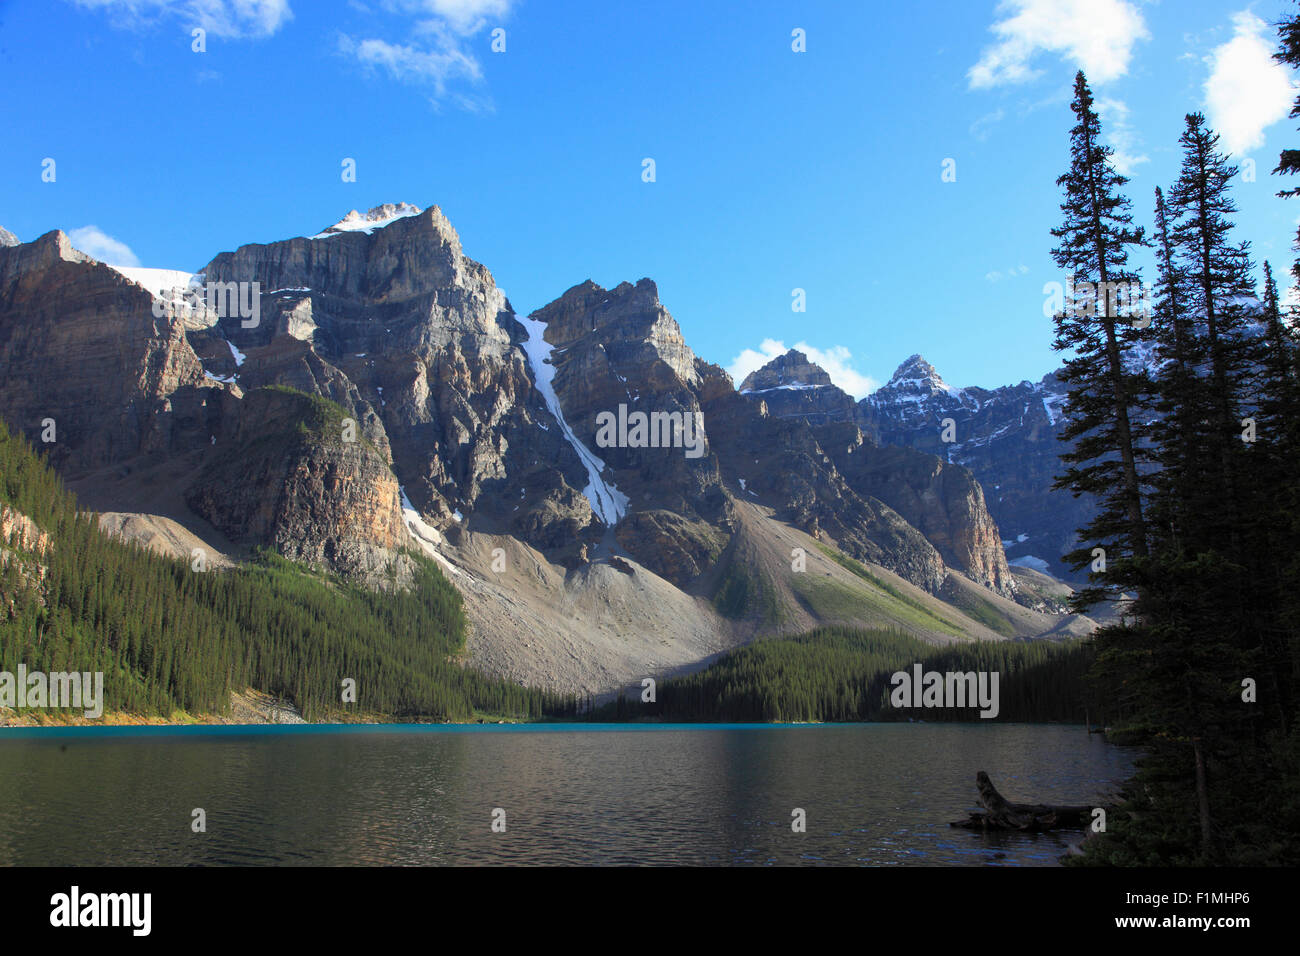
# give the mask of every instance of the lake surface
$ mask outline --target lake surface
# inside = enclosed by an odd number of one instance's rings
[[[946,826],[976,807],[975,771],[986,770],[1006,798],[1024,801],[1089,803],[1106,797],[1129,775],[1135,755],[1077,727],[1031,725],[869,724],[796,726],[740,725],[567,725],[446,727],[114,729],[0,732],[0,865],[688,864],[693,865],[1054,865],[1079,833],[989,836]],[[807,832],[791,832],[792,809],[806,810]],[[191,832],[194,808],[206,810],[207,833]],[[495,808],[505,810],[506,833],[491,831]]]

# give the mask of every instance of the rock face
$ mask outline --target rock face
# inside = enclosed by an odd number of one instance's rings
[[[485,267],[464,254],[460,238],[440,210],[397,203],[352,213],[318,233],[220,253],[196,274],[108,267],[73,249],[62,232],[0,248],[0,415],[38,444],[47,418],[56,423],[50,461],[67,477],[108,488],[101,511],[117,513],[116,527],[176,527],[158,540],[202,541],[206,529],[233,560],[258,546],[384,588],[409,582],[416,548],[440,561],[476,617],[477,654],[514,680],[544,661],[569,682],[618,682],[666,660],[681,666],[783,623],[858,619],[917,628],[916,602],[939,609],[946,638],[961,608],[944,595],[973,593],[1000,604],[1019,635],[1035,635],[1055,627],[1003,598],[1017,596],[985,490],[953,449],[927,443],[942,410],[972,431],[984,427],[982,392],[949,389],[917,358],[873,402],[856,403],[800,352],[788,352],[735,388],[726,371],[695,356],[649,278],[607,289],[587,280],[527,316],[517,315]],[[716,600],[725,587],[752,589],[773,611],[760,625],[733,615]],[[819,549],[831,546],[876,568],[865,577]],[[154,491],[173,496],[177,514],[138,507]],[[677,635],[664,657],[643,631]],[[998,636],[974,618],[962,618],[969,636]],[[550,628],[539,656],[525,631]],[[792,567],[792,549],[806,552],[809,568]],[[583,664],[575,648],[590,651],[601,664]],[[891,580],[886,591],[867,579],[878,572]],[[985,447],[963,437],[963,454]]]
[[[202,446],[218,426],[217,387],[205,378],[201,363],[187,343],[184,330],[172,315],[154,316],[151,295],[116,271],[73,249],[67,235],[54,230],[29,243],[0,248],[0,354],[5,372],[0,381],[0,414],[49,455],[51,463],[71,476],[145,455],[179,454]]]
[[[0,246],[14,246],[20,243],[17,237],[0,225]]]
[[[888,384],[859,403],[859,421],[865,431],[882,444],[905,446],[934,454],[969,469],[981,483],[988,498],[988,508],[1002,534],[1008,559],[1072,581],[1078,577],[1060,558],[1075,546],[1075,530],[1088,522],[1096,507],[1088,497],[1074,498],[1070,492],[1053,490],[1054,478],[1062,472],[1060,434],[1063,427],[1064,386],[1051,373],[1035,384],[1027,381],[990,390],[976,387],[952,388],[918,355],[901,365]],[[943,422],[950,417],[955,427],[955,442],[943,442]]]
[[[834,385],[825,371],[809,361],[803,353],[791,349],[746,377],[740,388],[741,394],[764,401],[771,415],[782,418],[801,418],[813,425],[854,420],[855,404],[851,396]]]
[[[397,204],[350,215],[313,238],[246,246],[214,258],[203,270],[209,281],[260,283],[261,323],[249,329],[239,317],[223,317],[213,330],[192,335],[207,355],[221,352],[211,339],[224,337],[246,356],[243,365],[223,367],[245,387],[283,383],[339,402],[378,448],[391,451],[392,467],[412,503],[432,526],[444,532],[455,524],[455,515],[475,511],[483,521],[542,548],[578,547],[584,534],[600,533],[584,495],[585,470],[536,389],[521,342],[528,337],[486,268],[464,255],[459,237],[439,209]]]
[[[739,389],[742,393],[783,388],[792,389],[824,387],[832,385],[830,377],[821,367],[810,362],[804,353],[791,349],[746,377]]]
[[[402,571],[395,552],[408,543],[397,482],[382,452],[368,440],[345,441],[341,413],[337,406],[305,394],[276,387],[253,390],[238,406],[235,426],[228,429],[185,496],[190,507],[236,543],[271,546],[288,558],[378,583]]]
[[[646,278],[608,291],[588,280],[528,317],[552,350],[549,360],[554,369],[553,387],[566,422],[577,440],[608,468],[611,497],[630,502],[617,510],[628,517],[617,524],[616,535],[621,545],[649,567],[678,584],[685,584],[708,568],[727,541],[730,529],[729,506],[714,455],[709,452],[708,420],[699,431],[701,377],[698,360],[684,342],[679,326],[659,301],[656,285]],[[601,416],[624,421],[639,414],[648,417],[642,435],[626,430],[627,442],[616,432],[602,436]],[[688,455],[687,440],[700,453]]]
[[[804,355],[792,349],[747,377],[740,393],[777,418],[804,420],[814,426],[813,433],[847,483],[858,494],[884,503],[924,536],[948,564],[1001,595],[1012,597],[1017,588],[1008,568],[996,524],[988,510],[980,484],[969,471],[942,458],[907,448],[881,446],[878,430],[865,435],[859,424],[863,412],[847,393],[832,384],[823,369],[809,363]],[[941,382],[934,384],[926,377],[927,385],[946,395]],[[910,410],[910,403],[900,400],[901,408]]]
[[[232,374],[210,374],[190,342],[212,346],[223,328],[177,307],[121,273],[75,250],[62,232],[51,232],[33,242],[0,249],[0,353],[7,374],[0,383],[0,414],[48,453],[50,461],[70,480],[143,474],[174,467],[184,483],[178,490],[196,514],[243,543],[271,546],[301,560],[351,573],[379,584],[378,570],[387,571],[397,547],[406,545],[401,507],[382,429],[358,443],[339,447],[339,435],[303,432],[304,417],[284,408],[310,400],[306,395],[272,397],[259,389],[247,393]],[[233,363],[231,343],[221,339],[218,353],[226,363]]]
[[[44,555],[50,546],[50,536],[42,529],[28,516],[11,508],[7,505],[0,504],[0,545],[12,544],[19,550]]]
[[[931,454],[950,467],[936,489],[963,487],[973,474],[985,504],[975,504],[956,539],[969,538],[973,550],[950,548],[939,511],[923,516],[895,479],[883,482],[878,477],[862,486],[864,491],[880,498],[921,528],[949,562],[1001,594],[1014,585],[1004,565],[1014,561],[1070,581],[1078,578],[1059,558],[1074,547],[1075,530],[1088,521],[1095,507],[1091,501],[1051,488],[1062,467],[1059,459],[1065,389],[1055,376],[995,389],[951,387],[921,355],[913,355],[900,365],[886,385],[859,402],[806,368],[806,358],[793,350],[748,377],[744,385],[763,385],[741,393],[764,404],[772,415],[803,419],[811,424],[853,423],[862,431],[866,446],[878,446],[873,457],[879,458],[891,445]],[[962,492],[936,490],[918,500],[968,497]],[[798,379],[814,384],[791,387],[789,368],[798,368]],[[896,461],[904,473],[915,477],[931,469],[907,467]],[[952,441],[945,441],[945,423],[952,419]],[[867,483],[861,468],[849,470]]]
[[[599,453],[618,492],[628,499],[627,514],[616,526],[617,542],[639,561],[681,587],[710,570],[735,533],[734,493],[774,507],[777,517],[836,544],[852,556],[879,563],[925,589],[937,591],[947,574],[941,555],[926,538],[886,504],[851,488],[805,423],[775,418],[736,392],[724,370],[698,359],[684,342],[678,324],[661,304],[654,282],[645,279],[606,290],[588,280],[530,316],[530,321],[544,324],[546,342],[553,346],[554,386],[566,419],[578,438]],[[695,419],[702,427],[695,458],[684,447],[636,447],[629,429],[629,442],[600,448],[600,416],[616,419],[638,413]]]
[[[935,456],[904,447],[874,445],[850,422],[818,428],[817,436],[853,489],[885,501],[933,544],[947,563],[964,571],[969,577],[1001,595],[1015,598],[1017,587],[1005,557],[997,526],[986,506],[983,488],[967,468],[951,465]]]

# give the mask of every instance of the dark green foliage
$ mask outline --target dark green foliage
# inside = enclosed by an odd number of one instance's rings
[[[925,671],[999,672],[999,711],[996,721],[1084,721],[1083,678],[1091,659],[1091,650],[1081,643],[1025,642],[979,642],[938,648],[900,632],[827,627],[797,637],[765,639],[731,652],[698,674],[667,680],[657,687],[655,704],[643,704],[639,698],[609,704],[599,713],[602,719],[653,717],[671,721],[771,722],[897,720],[958,721],[981,720],[976,710],[932,708],[899,710],[889,707],[890,675],[921,662]]]
[[[1104,547],[1110,572],[1106,578],[1093,577],[1094,586],[1079,592],[1074,606],[1080,609],[1129,582],[1125,573],[1129,558],[1146,554],[1146,531],[1141,502],[1142,417],[1135,405],[1144,391],[1143,375],[1124,363],[1124,350],[1138,337],[1134,319],[1111,292],[1112,287],[1134,290],[1141,278],[1129,265],[1129,249],[1145,245],[1144,229],[1133,226],[1129,200],[1121,193],[1128,180],[1114,169],[1111,147],[1102,144],[1100,124],[1085,77],[1081,71],[1076,75],[1072,107],[1077,123],[1070,131],[1071,168],[1057,180],[1063,191],[1062,224],[1051,231],[1058,244],[1052,251],[1053,259],[1079,290],[1056,316],[1054,348],[1067,353],[1061,377],[1068,387],[1069,419],[1060,437],[1071,445],[1061,457],[1068,467],[1055,486],[1097,498],[1097,516],[1079,533],[1085,545],[1066,557],[1077,570],[1093,563],[1093,547]]]
[[[1278,26],[1279,50],[1273,55],[1276,60],[1295,69],[1300,69],[1300,15],[1293,14],[1282,21]],[[1274,174],[1290,176],[1300,173],[1300,149],[1288,148],[1281,152],[1278,166],[1273,170]],[[1282,198],[1290,198],[1300,195],[1300,187],[1280,190],[1278,194]],[[1289,115],[1292,119],[1300,118],[1300,95],[1297,95]],[[1296,281],[1300,283],[1300,258],[1293,264],[1292,275]],[[1300,228],[1296,235],[1296,249],[1300,251]]]
[[[1264,310],[1257,305],[1248,244],[1233,239],[1231,183],[1237,172],[1200,114],[1187,115],[1180,175],[1168,194],[1156,190],[1157,301],[1150,336],[1160,363],[1128,399],[1135,418],[1149,407],[1156,415],[1140,452],[1155,466],[1143,479],[1146,550],[1098,576],[1104,584],[1130,591],[1121,622],[1095,632],[1094,694],[1108,703],[1104,719],[1119,738],[1143,746],[1145,755],[1105,833],[1088,842],[1078,865],[1293,864],[1300,860],[1300,768],[1295,727],[1300,652],[1295,613],[1300,567],[1296,562],[1300,393],[1294,330],[1282,315],[1270,267],[1265,269]],[[1080,532],[1086,547],[1100,539],[1092,526]],[[1112,437],[1099,450],[1117,457],[1122,453]]]
[[[309,720],[354,713],[461,720],[479,713],[516,717],[575,714],[576,700],[488,678],[456,662],[464,644],[465,622],[460,596],[430,560],[414,554],[418,576],[411,591],[380,593],[295,565],[268,551],[240,570],[196,572],[187,564],[100,533],[93,515],[77,512],[74,500],[26,442],[0,423],[0,502],[33,519],[53,540],[45,554],[16,553],[13,542],[2,543],[12,552],[0,567],[0,669],[104,671],[106,709],[168,716],[175,708],[192,713],[221,713],[228,709],[231,691],[251,687],[293,701]],[[342,705],[340,687],[345,677],[357,680],[357,705]]]

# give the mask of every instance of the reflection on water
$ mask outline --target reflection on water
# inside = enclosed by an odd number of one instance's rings
[[[1023,725],[870,724],[769,727],[761,726],[387,728],[362,732],[149,735],[12,737],[0,734],[0,864],[317,864],[839,864],[985,864],[1054,865],[1075,835],[985,835],[947,827],[975,806],[975,772],[984,768],[1009,800],[1084,804],[1106,796],[1130,771],[1133,755],[1075,727]],[[791,832],[791,811],[806,810],[807,833]],[[194,808],[206,810],[207,833],[190,830]],[[505,809],[507,832],[491,832],[493,808]]]

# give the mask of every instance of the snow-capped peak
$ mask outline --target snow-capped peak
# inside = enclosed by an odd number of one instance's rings
[[[958,399],[962,399],[962,390],[952,387],[945,382],[934,367],[919,354],[914,354],[900,365],[882,391],[931,396],[943,393]]]
[[[399,219],[417,215],[423,211],[418,207],[405,201],[396,204],[388,203],[372,208],[364,215],[355,210],[350,211],[344,218],[311,238],[316,239],[325,238],[345,232],[363,232],[368,235],[373,234],[374,230],[384,227]]]

